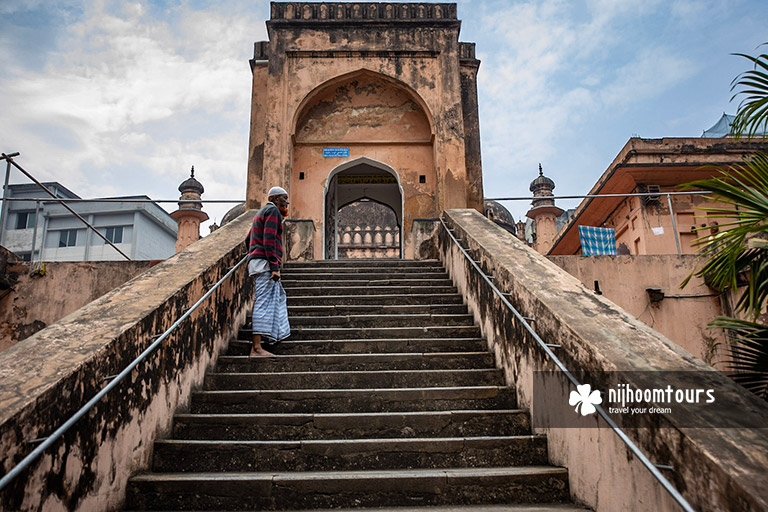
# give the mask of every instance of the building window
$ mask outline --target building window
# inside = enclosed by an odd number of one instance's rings
[[[15,229],[26,229],[35,227],[35,216],[34,212],[18,212],[16,215],[16,225]]]
[[[71,247],[76,245],[77,235],[77,230],[61,230],[60,233],[59,243],[59,247]]]
[[[106,229],[106,237],[111,243],[116,244],[122,243],[123,239],[123,226],[119,227],[111,227]]]

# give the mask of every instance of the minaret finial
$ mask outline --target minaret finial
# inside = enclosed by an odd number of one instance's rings
[[[191,170],[191,177],[194,178],[194,165],[192,165]]]
[[[539,163],[539,176],[543,176],[543,172],[541,163]]]

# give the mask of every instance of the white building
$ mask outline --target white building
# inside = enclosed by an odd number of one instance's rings
[[[90,229],[85,224],[55,200],[45,200],[38,204],[34,201],[8,201],[6,219],[0,219],[3,228],[0,237],[0,244],[26,260],[59,261],[89,261],[124,260],[123,256]],[[122,201],[108,202],[70,202],[66,204],[79,214],[132,260],[145,260],[166,259],[175,253],[177,223],[169,214],[154,202],[130,202],[129,200],[150,200],[147,196],[108,198]],[[10,185],[6,195],[12,198],[39,198],[48,197],[46,193],[35,184]],[[52,182],[43,184],[58,197],[65,199],[79,199],[79,197],[58,183]]]

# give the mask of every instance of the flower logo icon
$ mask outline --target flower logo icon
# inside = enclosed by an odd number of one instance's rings
[[[579,413],[579,405],[581,405],[581,414],[584,416],[595,413],[596,411],[595,405],[602,403],[602,399],[598,390],[592,391],[590,384],[583,384],[578,386],[577,387],[577,391],[571,391],[569,400],[569,404],[575,407],[575,411]]]

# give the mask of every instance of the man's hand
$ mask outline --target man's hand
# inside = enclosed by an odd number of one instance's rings
[[[271,279],[276,282],[280,280],[280,272],[276,271],[272,271],[271,274]]]

